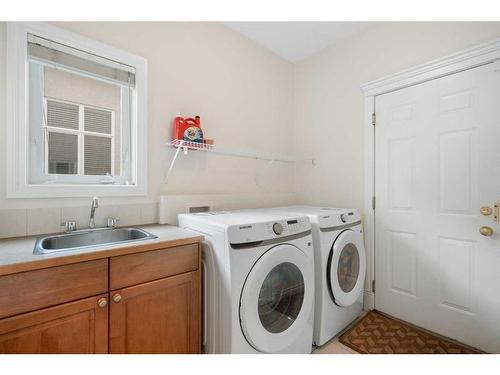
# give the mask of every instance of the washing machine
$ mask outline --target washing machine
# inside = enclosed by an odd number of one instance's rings
[[[310,221],[307,216],[279,213],[237,212],[233,211],[189,214],[179,214],[179,226],[204,234],[203,253],[203,306],[203,347],[205,353],[310,353],[312,349],[314,310],[314,259]]]
[[[303,206],[275,207],[270,210],[289,214],[307,215],[311,222],[314,246],[315,280],[315,306],[314,345],[321,346],[341,332],[361,315],[363,310],[363,294],[366,271],[366,256],[363,238],[363,230],[359,212],[355,209]]]

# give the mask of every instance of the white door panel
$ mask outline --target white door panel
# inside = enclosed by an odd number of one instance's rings
[[[376,294],[376,308],[399,318],[487,351],[500,352],[500,251],[500,224],[493,221],[493,216],[482,216],[479,211],[481,206],[493,207],[494,201],[500,201],[500,123],[498,113],[500,98],[500,72],[494,72],[493,63],[376,97],[377,124],[375,130],[375,193],[377,200],[375,215],[375,259],[377,287]],[[494,229],[494,236],[486,237],[479,234],[479,228],[485,225]]]

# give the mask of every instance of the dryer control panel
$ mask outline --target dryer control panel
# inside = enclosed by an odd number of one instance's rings
[[[230,244],[241,244],[255,242],[259,242],[287,237],[303,233],[308,231],[312,228],[308,217],[306,216],[299,217],[287,218],[283,220],[279,220],[241,225],[233,225],[228,228],[228,239]]]

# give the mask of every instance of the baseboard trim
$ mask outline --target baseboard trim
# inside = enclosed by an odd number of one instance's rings
[[[373,292],[369,291],[364,291],[363,298],[363,309],[366,311],[370,310],[374,310],[375,306],[375,296]]]

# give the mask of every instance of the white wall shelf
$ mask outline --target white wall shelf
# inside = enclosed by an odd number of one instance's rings
[[[300,162],[308,162],[315,166],[315,158],[300,158],[293,156],[281,154],[270,153],[252,150],[247,150],[217,146],[210,144],[191,142],[180,140],[173,140],[165,145],[164,147],[176,149],[176,152],[168,170],[165,180],[167,180],[174,166],[181,149],[185,155],[190,151],[205,152],[218,155],[222,155],[236,157],[248,158],[273,162],[293,163]]]

